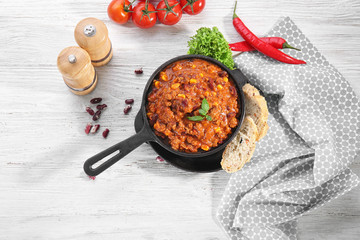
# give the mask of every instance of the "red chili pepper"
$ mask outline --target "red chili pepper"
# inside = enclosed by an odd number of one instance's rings
[[[233,24],[237,32],[242,36],[244,40],[254,47],[257,50],[267,56],[282,62],[290,64],[306,64],[306,62],[305,61],[296,59],[286,54],[275,48],[269,44],[259,39],[255,34],[251,32],[235,13],[236,9],[237,2],[236,2],[234,10],[233,19]]]
[[[271,45],[277,49],[283,49],[287,48],[294,49],[300,51],[300,49],[293,47],[286,42],[286,40],[280,37],[264,37],[259,39]],[[245,52],[257,50],[245,41],[243,41],[241,42],[233,43],[229,44],[230,49],[233,51],[238,51]]]

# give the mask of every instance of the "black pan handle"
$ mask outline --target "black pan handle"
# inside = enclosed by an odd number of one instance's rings
[[[123,141],[114,145],[103,151],[86,160],[84,164],[84,170],[87,175],[92,176],[96,176],[111,166],[124,157],[129,153],[138,147],[143,143],[152,139],[152,137],[146,127],[145,124],[142,129],[138,133]],[[107,160],[99,166],[93,169],[93,165],[116,151],[120,151],[116,155]]]
[[[235,69],[230,72],[234,75],[234,79],[237,83],[238,81],[239,86],[242,87],[247,83],[249,82],[246,76],[238,69]]]

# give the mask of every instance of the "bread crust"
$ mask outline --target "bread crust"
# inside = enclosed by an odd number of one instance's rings
[[[262,127],[259,133],[257,141],[258,141],[264,137],[267,133],[269,128],[269,126],[266,121],[263,127]]]
[[[255,87],[248,83],[246,84],[242,87],[242,89],[246,97],[250,97],[248,98],[255,96],[259,96],[260,94],[260,92]]]

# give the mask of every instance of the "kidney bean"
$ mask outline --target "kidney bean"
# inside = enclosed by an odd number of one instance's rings
[[[201,108],[201,103],[196,103],[198,104],[194,104],[193,107],[192,111],[199,110],[197,109]]]
[[[95,134],[98,130],[100,127],[100,126],[101,125],[97,124],[93,126],[90,132],[91,134]]]
[[[134,72],[136,73],[134,74],[143,74],[143,72],[142,68],[138,69],[137,68]]]
[[[181,101],[181,106],[186,107],[188,105],[188,101],[185,99]]]
[[[134,103],[134,99],[126,99],[125,102],[127,104],[133,104]]]
[[[86,107],[86,111],[91,115],[93,116],[95,114],[94,109],[93,111],[90,107]]]
[[[98,110],[94,115],[92,119],[94,120],[92,121],[96,121],[100,118],[101,112],[101,110]]]
[[[157,156],[156,159],[158,162],[164,162],[164,159],[159,156]]]
[[[230,94],[235,95],[236,95],[236,88],[232,86],[229,87]]]
[[[209,85],[210,89],[214,91],[216,86],[214,80],[212,79],[209,80]]]
[[[132,108],[131,104],[130,106],[129,104],[128,106],[124,108],[124,114],[128,114]]]
[[[156,122],[158,119],[158,114],[154,113],[151,117],[149,121],[150,125],[153,126]]]
[[[107,128],[103,131],[102,136],[106,139],[109,133],[109,129],[108,130]]]
[[[102,100],[102,98],[94,98],[90,100],[90,103],[95,104],[100,103]]]
[[[86,134],[90,134],[89,133],[92,127],[92,124],[88,123],[86,126],[85,131]]]
[[[230,118],[236,116],[236,112],[231,112],[227,114],[227,118]]]
[[[107,106],[106,104],[101,104],[103,105],[98,105],[95,107],[99,110],[102,110],[108,107]]]
[[[227,76],[227,72],[225,71],[220,71],[219,73],[218,71],[218,76],[220,77],[224,77]]]

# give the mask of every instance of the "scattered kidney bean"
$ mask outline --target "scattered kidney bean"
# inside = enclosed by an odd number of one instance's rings
[[[143,72],[142,68],[138,69],[137,68],[134,72],[136,73],[134,74],[142,74]]]
[[[104,138],[108,138],[107,137],[109,133],[109,129],[105,129],[102,134]]]
[[[94,98],[90,100],[90,103],[95,104],[100,103],[102,100],[102,98]]]
[[[90,132],[91,134],[95,134],[98,130],[100,127],[100,126],[101,125],[97,124],[93,126]]]
[[[93,111],[90,107],[86,107],[86,111],[91,115],[93,116],[95,114],[94,109]]]
[[[129,105],[125,107],[124,110],[124,114],[128,114],[132,108],[132,107],[133,106]]]
[[[157,155],[156,160],[159,162],[164,162],[164,159],[162,157],[158,156]]]
[[[108,107],[107,106],[106,104],[101,104],[103,105],[98,105],[95,107],[99,110],[102,110]]]
[[[94,180],[96,179],[96,176],[89,176],[88,175],[89,179]]]
[[[101,110],[98,110],[94,115],[92,119],[94,120],[92,121],[96,121],[100,118],[101,112]]]
[[[125,102],[127,104],[133,104],[134,103],[134,99],[126,99]]]
[[[92,124],[88,123],[86,126],[85,131],[86,134],[90,134],[89,133],[92,127]]]

